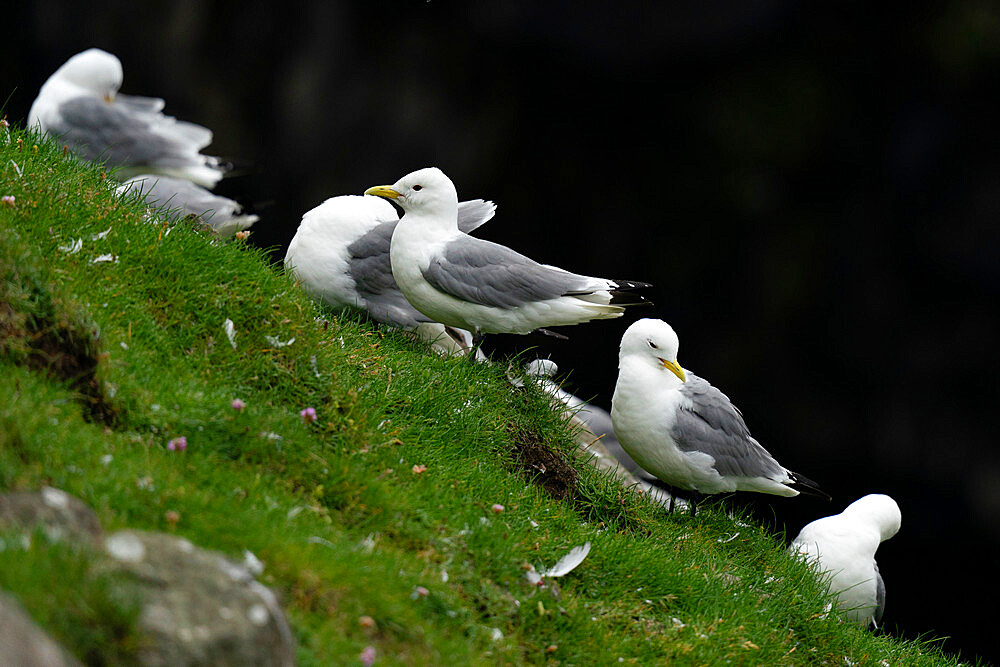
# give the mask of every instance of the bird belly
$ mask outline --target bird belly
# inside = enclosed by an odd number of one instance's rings
[[[699,462],[680,450],[670,436],[667,415],[672,410],[675,398],[669,394],[677,392],[655,392],[651,395],[628,389],[622,386],[639,387],[641,383],[618,382],[612,404],[612,417],[615,433],[626,452],[646,471],[668,484],[682,489],[696,490],[701,475],[698,474]],[[648,407],[657,406],[655,410]]]

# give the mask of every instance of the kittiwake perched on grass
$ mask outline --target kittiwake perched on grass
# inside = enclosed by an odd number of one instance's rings
[[[219,238],[227,238],[251,226],[259,219],[257,215],[242,213],[242,207],[238,202],[214,193],[190,181],[174,177],[151,174],[143,174],[130,179],[118,187],[119,194],[135,192],[141,195],[148,206],[173,212],[182,217],[193,216],[199,219],[212,229]]]
[[[139,174],[156,173],[186,179],[210,189],[223,177],[227,168],[218,158],[201,154],[200,150],[211,143],[213,134],[208,128],[163,115],[163,99],[117,94],[123,80],[122,64],[117,57],[96,47],[70,57],[43,85],[29,112],[28,126],[36,126],[67,145],[82,158],[96,161],[105,159],[110,167],[119,167],[118,174],[123,179]]]
[[[344,195],[331,198],[305,213],[287,251],[284,261],[286,268],[301,281],[303,287],[311,296],[334,307],[354,307],[366,310],[374,320],[417,332],[420,337],[455,351],[471,347],[471,333],[434,322],[411,306],[399,289],[393,277],[390,261],[390,242],[399,219],[396,209],[384,199],[371,196]],[[493,217],[496,206],[493,202],[478,199],[458,203],[458,225],[464,232],[471,232]]]
[[[541,264],[502,245],[469,236],[461,231],[457,223],[457,192],[451,180],[438,168],[425,168],[404,176],[393,185],[370,188],[365,192],[394,200],[405,211],[392,237],[390,254],[393,274],[401,291],[416,309],[435,321],[473,331],[477,334],[494,333],[526,334],[541,328],[576,324],[590,320],[621,317],[625,306],[647,302],[626,290],[650,286],[645,283],[609,280],[574,274],[555,267]]]
[[[788,549],[815,564],[817,571],[825,577],[830,592],[837,597],[838,607],[848,618],[865,627],[877,626],[881,621],[885,605],[885,587],[874,556],[881,542],[893,537],[901,527],[901,513],[897,504],[891,497],[881,494],[870,494],[852,503],[841,513],[816,520],[806,525],[792,542]]]
[[[783,467],[751,436],[740,412],[725,395],[705,380],[683,369],[677,362],[678,337],[668,323],[657,319],[641,319],[631,325],[622,336],[619,359],[619,375],[612,401],[612,419],[615,432],[624,449],[643,468],[671,486],[703,494],[749,491],[795,497],[802,492],[829,498],[815,483]]]

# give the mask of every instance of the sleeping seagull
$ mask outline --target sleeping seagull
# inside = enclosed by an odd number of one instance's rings
[[[91,48],[70,58],[43,85],[29,112],[28,123],[64,142],[82,158],[95,161],[106,160],[109,166],[119,167],[118,176],[125,179],[138,174],[155,173],[186,179],[210,189],[222,178],[227,167],[217,158],[200,154],[200,150],[212,142],[212,132],[205,127],[177,120],[162,113],[165,102],[161,99],[117,94],[123,79],[122,64],[116,56],[96,48]]]
[[[792,542],[788,549],[815,564],[816,570],[824,575],[831,594],[837,596],[838,606],[849,619],[865,627],[873,626],[877,628],[881,621],[885,605],[885,587],[874,556],[881,542],[893,537],[900,529],[901,513],[897,504],[891,497],[881,494],[870,494],[852,503],[842,513],[816,520],[806,525]]]
[[[486,333],[509,333],[526,334],[545,327],[575,324],[591,320],[621,317],[625,306],[648,302],[641,297],[629,294],[626,290],[650,286],[645,283],[609,280],[574,274],[555,267],[540,264],[504,246],[468,236],[457,225],[457,193],[452,181],[438,168],[425,168],[402,177],[395,185],[371,187],[366,193],[394,200],[405,211],[392,238],[390,254],[393,274],[402,292],[414,307],[432,320],[473,331],[478,335]]]
[[[141,196],[149,207],[175,213],[180,216],[193,216],[204,222],[219,238],[227,238],[251,226],[259,219],[257,215],[242,213],[242,206],[236,201],[213,193],[206,189],[187,180],[167,176],[151,174],[143,174],[130,179],[117,188],[119,194],[135,192]]]
[[[368,196],[345,195],[331,198],[305,213],[285,256],[285,267],[297,277],[311,296],[334,307],[354,307],[366,310],[374,320],[416,332],[422,339],[439,342],[452,352],[472,347],[471,333],[434,322],[411,306],[396,285],[390,266],[390,241],[399,220],[396,209],[383,198]],[[471,232],[492,218],[497,207],[493,202],[477,199],[458,203],[458,225],[465,232]]]
[[[750,491],[786,496],[796,496],[803,492],[829,498],[815,483],[783,467],[751,436],[740,412],[725,395],[705,380],[683,369],[677,362],[678,337],[668,323],[657,319],[641,319],[631,325],[622,337],[619,359],[619,375],[612,401],[612,419],[615,432],[624,449],[644,469],[671,486],[701,494],[713,494],[737,491]]]

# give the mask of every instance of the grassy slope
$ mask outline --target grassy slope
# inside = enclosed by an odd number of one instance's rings
[[[573,438],[539,390],[513,390],[500,367],[441,358],[395,331],[378,330],[351,317],[318,310],[260,251],[240,244],[218,245],[188,225],[146,221],[140,205],[117,199],[99,170],[77,162],[32,135],[12,131],[0,144],[0,195],[14,195],[14,205],[0,205],[0,426],[0,490],[54,485],[79,496],[98,512],[107,530],[129,527],[169,531],[239,559],[247,548],[267,564],[262,580],[279,591],[296,632],[302,664],[356,664],[362,647],[374,645],[380,663],[463,663],[644,664],[667,660],[674,664],[844,664],[844,656],[862,664],[956,664],[931,645],[893,640],[823,616],[823,593],[805,567],[786,556],[781,538],[710,507],[697,517],[671,516],[579,462],[561,501],[526,479],[523,462],[550,448],[570,460]],[[48,544],[38,532],[27,549],[13,534],[0,534],[0,588],[14,592],[34,615],[75,652],[92,661],[127,661],[138,643],[127,582],[89,567],[86,549]],[[550,565],[570,548],[589,540],[594,546],[587,560],[555,586],[538,590],[526,583],[523,564]],[[306,425],[298,415],[303,407],[315,406],[319,421]],[[185,435],[187,452],[168,451],[168,439]],[[236,324],[235,350],[222,328],[227,317]],[[57,249],[79,237],[83,248],[72,254]],[[286,348],[270,345],[264,336],[296,340]],[[236,397],[248,404],[241,414],[230,407]],[[108,252],[119,261],[91,263]]]

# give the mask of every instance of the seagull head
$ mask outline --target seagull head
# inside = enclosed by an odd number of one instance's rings
[[[897,503],[889,495],[879,494],[869,494],[850,504],[841,514],[861,521],[865,521],[876,527],[880,533],[880,540],[883,541],[892,537],[899,531],[901,524],[901,513]]]
[[[415,171],[403,177],[391,186],[376,186],[364,191],[368,195],[374,195],[393,200],[407,213],[426,213],[436,216],[451,216],[457,226],[457,191],[452,181],[439,169],[434,166]]]
[[[76,86],[102,98],[109,103],[113,100],[123,81],[123,72],[121,63],[117,57],[100,49],[92,48],[72,56],[52,77]]]
[[[682,383],[686,381],[685,372],[677,361],[679,342],[677,335],[669,324],[659,319],[644,318],[637,321],[630,326],[623,335],[620,348],[620,362],[629,357],[646,361],[651,365],[670,372],[678,378]]]

